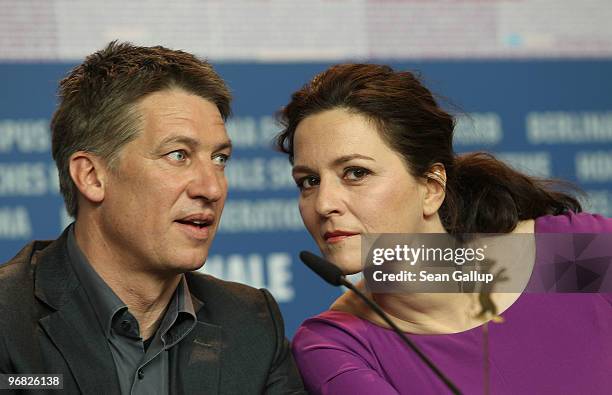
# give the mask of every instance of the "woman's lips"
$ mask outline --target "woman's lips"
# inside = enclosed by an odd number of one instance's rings
[[[324,235],[325,242],[331,244],[338,243],[350,237],[358,235],[359,233],[340,231],[336,231],[332,232],[326,232]]]

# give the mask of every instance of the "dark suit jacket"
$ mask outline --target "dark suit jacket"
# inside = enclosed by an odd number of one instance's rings
[[[8,263],[0,267],[0,373],[62,373],[64,381],[64,393],[107,394],[120,393],[112,356],[93,309],[68,260],[66,237],[65,233],[55,241],[36,241],[29,244]],[[259,290],[240,284],[222,281],[199,273],[186,273],[187,281],[197,313],[198,324],[171,352],[170,390],[178,394],[292,394],[303,393],[301,380],[294,364],[284,333],[284,327],[278,306],[266,290]]]

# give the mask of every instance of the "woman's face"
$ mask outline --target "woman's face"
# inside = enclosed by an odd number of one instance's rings
[[[299,123],[294,136],[294,159],[293,176],[300,189],[299,209],[305,225],[326,258],[340,267],[347,274],[361,271],[360,235],[370,233],[411,233],[422,232],[424,223],[423,200],[427,190],[426,182],[412,176],[400,154],[391,149],[381,138],[375,124],[363,116],[343,109],[333,109],[309,116]]]

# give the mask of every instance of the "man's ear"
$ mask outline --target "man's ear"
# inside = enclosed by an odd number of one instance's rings
[[[70,175],[74,183],[84,198],[94,203],[101,203],[104,199],[108,171],[105,162],[98,156],[89,152],[79,151],[72,154],[69,161],[69,169]]]
[[[435,163],[425,175],[425,194],[423,202],[423,215],[428,216],[435,214],[441,206],[444,200],[446,192],[446,174],[444,166],[439,163]]]

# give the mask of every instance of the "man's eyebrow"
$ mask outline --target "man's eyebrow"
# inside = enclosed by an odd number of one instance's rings
[[[162,140],[158,145],[158,149],[163,147],[167,145],[176,143],[185,145],[194,150],[201,146],[201,142],[194,138],[188,136],[182,135],[172,135],[174,136],[169,136]],[[232,149],[232,144],[230,139],[224,141],[219,143],[212,148],[214,152],[220,151],[226,149]]]
[[[191,137],[183,135],[172,135],[165,138],[158,144],[158,148],[161,148],[167,145],[175,143],[183,144],[193,149],[197,148],[200,145],[199,141]]]
[[[213,152],[217,152],[226,149],[232,150],[232,144],[231,140],[228,140],[218,144],[214,147]]]
[[[371,157],[359,154],[351,154],[349,155],[345,155],[337,158],[332,162],[332,166],[337,166],[355,159],[360,159],[372,161],[375,161],[375,159]],[[311,173],[315,171],[308,166],[302,165],[297,165],[292,168],[292,174],[303,172],[304,173]]]

